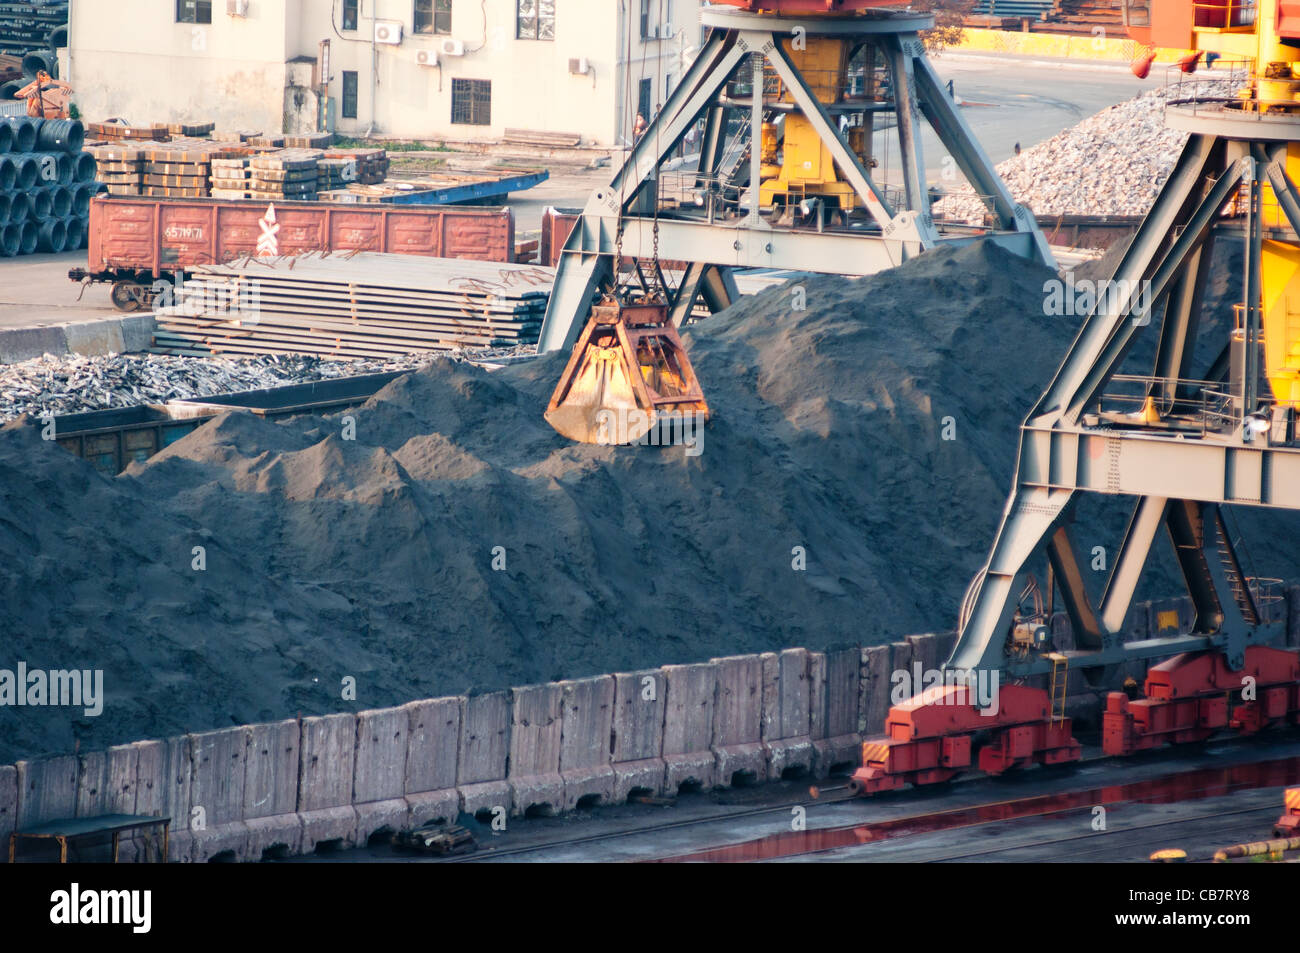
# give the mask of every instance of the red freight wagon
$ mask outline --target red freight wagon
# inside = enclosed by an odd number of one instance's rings
[[[259,253],[259,241],[270,247],[266,254],[292,255],[312,251],[369,251],[505,262],[514,260],[514,216],[509,208],[343,204],[312,202],[276,202],[273,206],[259,202],[169,198],[97,196],[91,203],[88,230],[88,268],[69,271],[72,281],[113,281],[112,301],[119,310],[133,311],[150,304],[158,281],[170,280],[200,265],[222,263]]]

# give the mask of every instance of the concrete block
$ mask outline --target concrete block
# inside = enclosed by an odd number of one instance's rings
[[[511,692],[501,691],[465,698],[462,705],[460,723],[457,786],[463,788],[467,785],[504,780],[510,751],[511,711]]]
[[[664,758],[654,758],[633,761],[619,762],[612,765],[613,778],[611,794],[611,802],[616,803],[625,803],[633,792],[655,796],[675,790],[677,782],[670,789],[666,783],[666,764]],[[712,769],[712,754],[706,763],[710,774]]]
[[[408,715],[406,770],[404,789],[407,795],[428,792],[454,792],[457,781],[457,765],[462,705],[466,700],[459,696],[439,699],[412,702],[402,707]]]
[[[632,791],[657,795],[665,794],[666,765],[662,756],[664,736],[664,721],[667,698],[667,683],[662,670],[645,670],[631,673],[618,673],[613,676],[614,690],[611,760],[614,777],[611,798],[616,803],[624,802]]]
[[[618,673],[613,676],[615,685],[612,750],[611,758],[615,762],[636,761],[660,757],[663,751],[664,733],[664,718],[667,696],[667,683],[662,670],[655,669],[628,673]]]
[[[357,817],[357,827],[355,843],[359,846],[367,844],[371,837],[384,831],[395,833],[405,830],[409,820],[409,806],[405,798],[401,797],[381,801],[353,804]]]
[[[717,671],[717,692],[714,711],[713,749],[717,759],[716,785],[762,782],[767,779],[767,760],[761,737],[763,673],[763,659],[759,654],[711,659]]]
[[[903,694],[908,698],[920,692],[921,688],[919,685],[910,691],[914,678],[914,672],[913,663],[916,659],[914,646],[910,642],[902,641],[890,643],[889,686],[890,706],[898,702],[893,695],[900,673],[907,675],[907,681],[902,683],[903,687]]]
[[[921,662],[922,673],[937,669],[940,661],[938,657],[938,648],[935,635],[931,634],[905,636],[905,641],[913,647],[913,669],[917,661]]]
[[[267,857],[269,852],[271,857],[294,856],[302,853],[303,824],[299,815],[293,812],[256,818],[244,822],[248,833],[247,858],[251,861],[257,861]]]
[[[137,763],[135,813],[170,818],[169,860],[173,862],[190,862],[193,856],[193,839],[189,830],[192,769],[189,736],[180,736],[165,740],[134,743]],[[161,849],[161,835],[152,831],[140,831],[133,838],[138,851],[145,852],[150,859],[157,859]]]
[[[810,710],[810,735],[813,747],[812,774],[817,777],[828,777],[832,772],[845,773],[859,763],[861,736],[858,731],[860,691],[861,649],[857,644],[809,654]]]
[[[190,860],[195,863],[206,863],[220,857],[238,862],[245,862],[255,858],[250,857],[250,832],[244,821],[233,821],[228,823],[211,826],[193,827],[190,833],[192,843]]]
[[[615,683],[611,675],[560,682],[562,723],[559,768],[564,784],[564,810],[572,810],[582,801],[586,807],[610,802],[613,797],[614,773],[610,765]]]
[[[666,685],[662,752],[666,767],[664,784],[667,792],[672,793],[684,784],[706,789],[713,787],[716,774],[715,758],[711,748],[713,733],[715,695],[717,691],[717,669],[713,664],[666,665],[661,669]]]
[[[813,749],[810,733],[810,654],[806,649],[797,648],[775,653],[766,653],[761,656],[763,664],[761,734],[768,777],[775,778],[800,776],[811,773],[813,766]]]
[[[127,353],[138,352],[148,350],[152,343],[152,338],[156,325],[152,314],[126,316],[119,318],[123,343],[123,350]]]
[[[401,798],[405,792],[405,780],[409,713],[402,708],[362,711],[357,716],[357,740],[352,801],[355,805]]]
[[[495,813],[499,807],[509,815],[514,805],[510,783],[503,780],[459,786],[458,791],[461,812],[476,816],[483,812],[490,814]]]
[[[565,786],[559,772],[559,764],[562,736],[562,690],[559,683],[514,688],[510,739],[509,781],[515,813],[522,814],[532,810],[547,814],[562,810]]]
[[[67,353],[67,343],[63,328],[59,325],[46,327],[11,329],[0,331],[0,364],[15,363],[41,357],[45,354],[63,355]]]
[[[955,630],[944,633],[935,634],[936,656],[938,666],[941,667],[948,659],[951,655],[957,641],[958,634]]]
[[[298,813],[305,815],[349,805],[352,797],[357,717],[350,712],[302,719],[299,749]],[[320,840],[335,839],[323,836]]]
[[[79,322],[63,326],[66,350],[70,353],[89,356],[98,356],[114,353],[123,353],[125,349],[122,324],[117,318],[97,321]]]
[[[459,794],[454,788],[437,791],[409,794],[405,798],[408,810],[407,829],[413,829],[426,823],[454,823],[461,808]]]
[[[75,754],[53,758],[29,761],[19,761],[16,765],[19,796],[17,829],[23,829],[46,822],[75,817],[79,762]]]
[[[16,767],[11,765],[0,766],[0,845],[8,845],[8,835],[16,829],[16,821],[18,813],[18,777]]]
[[[301,853],[305,854],[314,853],[321,844],[331,843],[341,848],[356,846],[357,820],[357,813],[351,805],[347,805],[298,813],[301,829]]]
[[[885,721],[890,707],[890,693],[891,689],[890,646],[864,646],[861,651],[860,697],[859,704],[859,734],[868,737],[880,735],[884,732]]]
[[[167,847],[168,851],[167,858],[169,863],[194,863],[194,836],[188,829],[170,830]],[[142,857],[138,855],[137,859],[155,863],[161,855],[161,836],[146,840],[137,839],[137,849],[142,849],[141,844],[147,844],[147,854]]]
[[[242,816],[245,821],[295,814],[297,807],[299,756],[301,728],[296,720],[289,719],[277,722],[247,726],[244,731],[245,753],[245,769]],[[295,818],[293,825],[295,829],[300,827]]]
[[[238,727],[190,735],[193,770],[191,785],[192,815],[195,808],[201,808],[203,818],[208,828],[217,828],[243,819],[245,776],[245,728]],[[200,843],[196,858],[202,860]]]
[[[118,813],[135,814],[135,792],[138,767],[138,749],[131,745],[115,746],[108,751],[92,752],[80,755],[76,817],[92,817]]]

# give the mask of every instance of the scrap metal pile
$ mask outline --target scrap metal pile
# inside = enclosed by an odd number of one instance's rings
[[[1174,165],[1188,134],[1165,126],[1164,111],[1167,100],[1195,96],[1230,96],[1235,86],[1226,80],[1208,80],[1161,88],[1105,109],[1050,139],[999,164],[996,169],[1016,199],[1039,215],[1137,216],[1146,214]],[[987,210],[968,185],[953,189],[933,207],[935,217],[981,225]]]
[[[358,375],[420,368],[436,358],[416,355],[389,360],[363,361],[326,361],[310,356],[271,355],[244,359],[209,358],[201,359],[143,354],[95,356],[45,357],[0,367],[0,421],[6,421],[28,414],[38,417],[47,414],[59,415],[202,397]],[[512,357],[532,350],[507,348],[456,352],[440,355],[455,360],[484,361]]]

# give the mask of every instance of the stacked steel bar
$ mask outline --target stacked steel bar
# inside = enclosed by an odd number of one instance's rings
[[[354,181],[359,184],[378,184],[385,180],[389,171],[389,160],[386,149],[360,149],[356,150],[330,149],[325,152],[326,159],[350,159],[356,161],[356,177]]]
[[[100,180],[111,195],[126,196],[140,195],[143,182],[144,159],[140,148],[132,145],[107,145],[91,147],[87,150],[93,154],[98,164]]]
[[[317,191],[318,163],[323,154],[319,150],[285,149],[276,153],[256,156],[249,161],[251,176],[248,189],[250,198],[269,201],[282,200],[315,200]]]
[[[213,142],[205,140],[177,140],[169,143],[141,147],[144,160],[142,194],[157,197],[205,197],[210,193],[211,160],[238,157],[248,149],[239,144]]]
[[[535,266],[369,253],[334,255],[316,253],[292,258],[252,258],[221,266],[205,266],[179,287],[173,304],[155,312],[154,351],[183,355],[296,353],[343,358],[370,358],[478,347],[497,347],[536,343],[554,278],[554,270]]]
[[[235,157],[233,158],[214,158],[211,162],[211,186],[210,193],[213,198],[240,200],[250,198],[251,178],[250,157]]]
[[[0,258],[38,252],[57,253],[86,247],[86,226],[90,202],[97,189],[95,157],[83,150],[84,130],[80,122],[72,120],[47,120],[25,117],[0,119]]]

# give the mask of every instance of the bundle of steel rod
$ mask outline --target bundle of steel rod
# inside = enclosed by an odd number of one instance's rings
[[[537,266],[371,253],[310,254],[293,257],[243,259],[226,265],[205,266],[178,288],[172,304],[155,312],[154,352],[186,355],[295,353],[353,359],[536,343],[554,278],[554,270]]]

